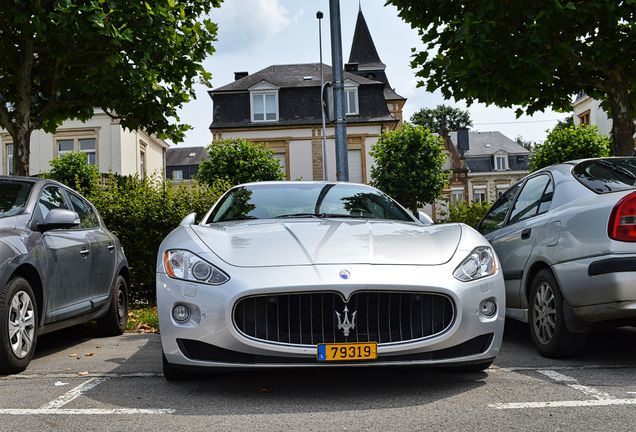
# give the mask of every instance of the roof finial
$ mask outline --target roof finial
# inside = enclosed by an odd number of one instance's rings
[[[361,0],[359,0],[359,12],[361,12]]]

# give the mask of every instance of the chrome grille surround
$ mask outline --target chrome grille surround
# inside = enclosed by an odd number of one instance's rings
[[[339,292],[331,291],[282,293],[255,295],[241,298],[235,303],[232,315],[234,326],[243,335],[251,339],[268,343],[308,347],[321,343],[360,342],[376,342],[380,345],[390,345],[424,340],[443,334],[453,325],[456,315],[455,305],[451,297],[440,293],[411,291],[365,291],[353,292],[346,302]],[[338,328],[339,321],[343,323],[347,321],[356,325],[350,328],[348,337],[344,336],[344,328]]]

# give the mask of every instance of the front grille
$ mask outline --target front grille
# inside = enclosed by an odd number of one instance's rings
[[[234,321],[237,328],[246,335],[253,338],[273,342],[306,345],[315,345],[321,343],[350,342],[367,342],[374,341],[382,344],[408,341],[430,337],[442,333],[451,326],[455,316],[453,303],[451,299],[443,295],[431,293],[405,292],[364,292],[353,293],[347,304],[338,293],[330,292],[282,294],[247,297],[237,301],[234,311]],[[339,327],[339,321],[343,325],[348,317],[348,323],[356,325],[349,329],[349,334],[345,337],[345,331]]]

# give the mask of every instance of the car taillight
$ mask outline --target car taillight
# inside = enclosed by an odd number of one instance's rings
[[[608,234],[611,239],[629,242],[636,242],[636,191],[625,196],[617,203],[613,209],[609,220],[608,229]]]

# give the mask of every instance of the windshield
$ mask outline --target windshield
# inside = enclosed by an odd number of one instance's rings
[[[33,184],[29,182],[25,182],[9,180],[0,180],[0,218],[10,217],[19,214],[25,209]]]
[[[636,187],[636,158],[613,158],[611,159],[604,159],[585,161],[578,164],[573,168],[573,175],[585,186],[595,192],[600,194],[610,192],[632,189]]]
[[[389,197],[376,189],[359,185],[312,183],[290,183],[286,184],[265,184],[236,187],[225,195],[212,212],[206,223],[248,219],[323,218],[333,217],[371,219],[384,219],[406,221],[413,221],[412,217]]]

